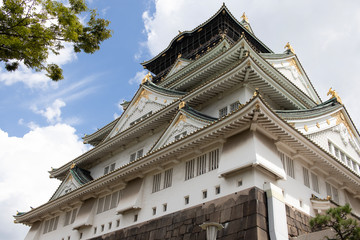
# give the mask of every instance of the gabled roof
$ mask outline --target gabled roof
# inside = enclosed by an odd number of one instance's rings
[[[166,49],[150,60],[143,62],[142,65],[150,71],[157,75],[165,70],[174,63],[179,53],[186,58],[197,55],[198,49],[196,48],[201,48],[209,43],[215,43],[221,39],[221,34],[225,34],[235,42],[239,39],[242,32],[244,32],[245,36],[249,39],[259,52],[269,53],[273,52],[264,44],[250,31],[237,20],[230,12],[224,3],[221,8],[210,18],[207,21],[190,31],[186,31],[182,32],[174,38]],[[202,36],[207,29],[215,28],[216,29],[221,28],[219,32],[210,30],[211,35],[204,35],[204,42],[200,44],[202,45],[189,47],[187,43],[188,39],[199,38],[200,34]],[[219,24],[225,22],[228,24]],[[216,25],[216,27],[211,27],[212,25]]]
[[[172,121],[163,133],[150,150],[149,152],[153,151],[157,149],[173,142],[174,141],[178,141],[182,138],[190,134],[198,129],[202,128],[211,123],[217,120],[217,119],[202,113],[188,106],[185,102],[181,102],[179,106],[178,112]],[[178,134],[178,138],[174,137]]]

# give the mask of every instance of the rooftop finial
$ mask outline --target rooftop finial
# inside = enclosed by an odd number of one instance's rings
[[[289,51],[294,54],[295,54],[295,52],[293,48],[288,41],[284,48],[288,50],[286,51]]]
[[[153,76],[152,76],[150,72],[148,72],[147,76],[146,74],[141,83],[141,84],[145,84],[146,82],[151,80]]]
[[[337,102],[341,104],[343,104],[341,99],[339,95],[337,94],[335,90],[332,90],[332,88],[330,88],[327,94],[328,95],[326,96],[331,95],[331,98],[336,98]]]
[[[242,20],[248,23],[249,23],[248,17],[245,15],[245,11],[242,16],[241,15]]]
[[[185,107],[186,103],[185,101],[181,101],[179,105],[179,109],[181,109]]]

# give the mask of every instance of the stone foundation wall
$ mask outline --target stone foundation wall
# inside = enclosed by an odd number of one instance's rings
[[[291,207],[291,206],[286,205],[287,222],[288,226],[288,231],[289,237],[296,237],[303,234],[309,233],[312,231],[311,230],[309,222],[311,217],[308,215]]]
[[[224,228],[218,232],[218,239],[223,240],[243,239],[250,240],[254,239],[265,240],[269,239],[268,233],[267,210],[266,197],[264,192],[256,187],[229,195],[218,199],[158,218],[104,235],[96,237],[91,240],[98,240],[102,239],[109,240],[121,239],[123,240],[144,239],[153,240],[157,239],[186,240],[206,240],[206,231],[202,229],[198,226],[205,222],[215,222],[223,224]]]

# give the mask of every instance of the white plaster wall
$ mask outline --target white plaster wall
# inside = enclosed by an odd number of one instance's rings
[[[217,118],[219,117],[219,110],[225,107],[226,106],[228,106],[228,114],[230,110],[229,105],[237,101],[238,101],[242,104],[244,104],[249,101],[249,100],[253,95],[254,91],[246,87],[241,87],[231,92],[227,92],[222,94],[221,98],[219,97],[213,99],[213,100],[206,104],[203,109],[200,109],[201,112],[209,116],[211,116]]]
[[[115,168],[116,169],[130,162],[130,155],[138,150],[143,149],[143,155],[144,155],[151,149],[154,144],[158,139],[161,136],[162,132],[157,132],[150,136],[149,136],[135,145],[134,145],[115,155],[101,162],[89,170],[91,172],[91,176],[95,179],[99,177],[103,176],[105,166],[107,166],[115,162],[116,163]]]

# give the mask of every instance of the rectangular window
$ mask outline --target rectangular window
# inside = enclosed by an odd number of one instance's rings
[[[228,112],[227,106],[219,110],[219,118],[221,118],[227,115],[227,110]]]
[[[143,149],[141,149],[137,151],[137,158],[139,158],[143,156]]]
[[[206,199],[207,197],[207,190],[203,190],[205,191],[202,191],[202,195],[203,199]]]
[[[109,231],[112,227],[112,222],[109,222],[108,225],[108,226]]]
[[[206,173],[206,154],[205,154],[203,155],[202,155],[198,157],[197,158],[197,176],[201,175],[205,173]]]
[[[109,210],[115,208],[120,200],[121,196],[121,190],[120,190],[99,198],[98,203],[97,210],[97,214],[99,214],[101,213]]]
[[[335,152],[335,156],[340,159],[340,152],[338,148],[334,147]]]
[[[327,196],[333,197],[332,196],[331,185],[330,184],[326,182],[326,190]]]
[[[59,216],[58,216],[56,217],[55,217],[45,221],[44,227],[43,234],[53,231],[55,231],[57,229],[57,225],[59,220]]]
[[[71,224],[74,223],[75,220],[77,215],[77,209],[73,209],[72,213],[71,222],[70,221]]]
[[[193,159],[191,160],[186,162],[185,171],[185,180],[188,180],[194,177],[195,163],[195,159]]]
[[[160,191],[161,175],[161,173],[154,175],[153,178],[153,187],[152,191],[153,193],[159,191]]]
[[[209,171],[211,171],[217,169],[219,166],[219,149],[215,149],[217,150],[214,150],[210,152],[209,153]]]
[[[303,169],[303,175],[304,185],[310,188],[310,184],[309,173],[308,168],[307,170],[304,166]]]
[[[331,153],[333,153],[333,146],[331,142],[329,140],[328,145],[330,154]]]
[[[134,216],[134,222],[137,222],[138,218],[138,215],[136,213]]]
[[[164,189],[172,186],[172,178],[173,170],[172,168],[167,170],[166,170],[164,174],[164,182],[163,187]]]
[[[152,215],[156,215],[156,207],[153,207],[152,210]]]
[[[294,167],[294,162],[290,157],[286,156],[286,171],[289,176],[293,178],[295,178]]]
[[[167,203],[163,204],[163,212],[166,212],[167,210],[167,204],[165,204]]]
[[[115,163],[114,163],[110,165],[110,172],[115,170]]]
[[[231,104],[230,105],[230,112],[232,112],[236,110],[240,107],[240,103],[241,102],[237,101]]]
[[[312,188],[315,192],[320,193],[319,188],[318,179],[317,175],[316,175],[313,173],[311,173],[312,187]]]
[[[137,159],[142,157],[143,155],[143,149],[141,149],[139,150],[134,153],[130,154],[130,162],[135,161]]]
[[[66,212],[64,226],[66,226],[70,224],[71,215],[71,211],[67,211],[69,212]]]
[[[119,227],[120,225],[120,220],[116,220],[116,227]]]
[[[220,186],[216,186],[215,189],[215,193],[216,195],[220,194]]]
[[[108,172],[109,174],[109,166],[106,166],[104,169],[104,174],[105,176]]]
[[[185,196],[184,199],[184,201],[185,205],[189,204],[189,196]]]
[[[136,153],[134,153],[130,155],[130,162],[137,160],[136,159]]]

